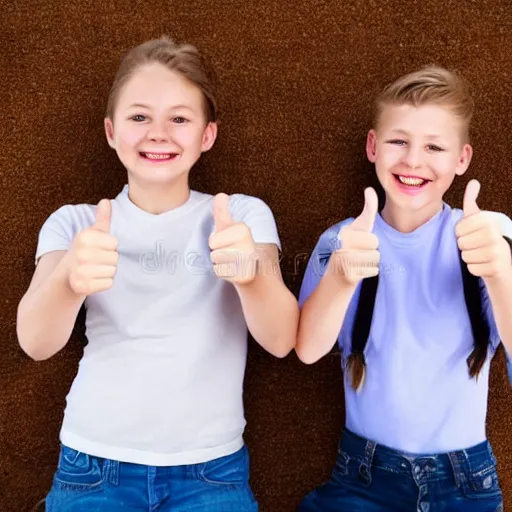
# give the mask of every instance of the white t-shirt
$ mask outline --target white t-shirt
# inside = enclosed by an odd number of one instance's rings
[[[233,285],[216,276],[212,268],[208,238],[213,230],[213,196],[193,191],[185,204],[169,212],[155,216],[138,208],[128,197],[128,185],[112,202],[111,234],[119,239],[119,262],[112,289],[89,296],[86,300],[86,333],[88,340],[79,369],[68,396],[60,437],[63,444],[91,455],[123,461],[156,466],[189,464],[203,462],[235,452],[243,445],[242,435],[245,425],[242,396],[247,347],[247,328],[238,295]],[[51,215],[40,230],[36,259],[51,251],[68,249],[75,235],[95,222],[95,205],[65,205]],[[248,224],[256,243],[280,244],[275,221],[269,207],[258,198],[237,194],[230,196],[229,207],[233,219]]]

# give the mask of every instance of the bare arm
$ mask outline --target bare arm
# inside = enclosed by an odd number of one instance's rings
[[[345,315],[356,288],[356,284],[340,283],[339,279],[328,270],[320,282],[317,288],[305,302],[301,311],[296,350],[297,354],[301,361],[307,364],[311,364],[317,361],[330,352],[336,341],[344,321]]]
[[[78,295],[70,288],[69,279],[68,261],[66,257],[67,251],[54,251],[41,257],[37,266],[29,288],[19,303],[17,314],[17,333],[20,346],[30,357],[36,360],[42,360],[47,359],[62,349],[68,342],[85,295]]]
[[[508,352],[512,354],[512,260],[511,247],[503,233],[503,229],[496,214],[480,210],[477,201],[480,190],[480,183],[476,180],[471,180],[466,187],[463,203],[463,216],[456,226],[456,235],[462,258],[468,266],[468,270],[474,275],[483,279],[487,289],[499,335]]]
[[[378,208],[378,200],[376,192],[369,187],[365,192],[365,202],[363,211],[351,224],[343,227],[337,235],[342,247],[331,254],[326,272],[315,289],[302,306],[297,341],[295,349],[299,358],[306,364],[314,363],[327,354],[335,344],[344,322],[347,310],[358,284],[362,279],[377,275],[380,256],[378,249],[378,239],[372,232]]]
[[[507,350],[508,354],[512,354],[512,264],[509,271],[498,279],[486,279],[486,286],[492,306],[494,316],[499,334],[503,344]]]
[[[111,211],[110,200],[101,200],[96,209],[96,222],[90,227],[80,232],[74,239],[69,250],[49,252],[40,258],[29,288],[20,302],[17,315],[17,333],[20,346],[29,356],[36,360],[48,359],[63,348],[69,339],[81,306],[88,295],[109,289],[112,285],[118,259],[117,247],[118,243],[117,239],[109,234]]]
[[[299,315],[297,300],[284,284],[279,265],[278,248],[273,244],[261,244],[257,246],[260,257],[258,273],[252,281],[244,284],[234,284],[240,298],[246,322],[253,337],[263,348],[277,357],[285,357],[291,351],[295,344]]]

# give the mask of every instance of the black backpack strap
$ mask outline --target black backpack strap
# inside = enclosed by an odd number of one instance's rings
[[[75,322],[74,331],[82,342],[84,346],[87,345],[88,341],[86,335],[86,325],[85,327],[86,311],[85,304],[82,305],[79,311]]]
[[[372,277],[363,279],[361,283],[360,294],[352,330],[351,343],[351,353],[347,359],[347,370],[351,375],[352,387],[357,390],[361,388],[364,382],[366,371],[366,363],[364,353],[369,337],[373,316],[375,303],[379,280],[379,275]]]
[[[474,340],[474,348],[467,360],[470,376],[477,378],[487,358],[488,348],[490,341],[490,328],[484,310],[482,300],[482,295],[480,285],[480,279],[469,272],[467,265],[462,259],[461,253],[459,250],[459,257],[463,283],[464,295],[466,306],[470,320],[472,332]]]

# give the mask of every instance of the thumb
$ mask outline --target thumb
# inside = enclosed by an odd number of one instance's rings
[[[102,199],[96,207],[95,218],[95,223],[93,227],[98,230],[108,233],[110,232],[111,215],[112,209],[110,200],[106,199]]]
[[[480,209],[476,201],[479,194],[480,189],[481,185],[477,180],[473,179],[467,184],[464,195],[463,202],[463,210],[464,216],[471,215],[480,211]]]
[[[352,228],[357,230],[371,232],[378,212],[378,197],[376,191],[371,187],[365,189],[364,193],[365,197],[365,201],[363,210],[359,216],[355,219],[351,225]]]
[[[224,193],[220,193],[215,196],[214,200],[213,209],[213,213],[215,228],[214,226],[215,232],[219,232],[233,224],[233,220],[230,214],[229,209],[229,196]]]

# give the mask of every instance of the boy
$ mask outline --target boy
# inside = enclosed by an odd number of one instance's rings
[[[501,340],[512,351],[512,268],[510,247],[502,233],[512,236],[512,224],[507,217],[480,211],[477,202],[479,183],[473,180],[466,187],[463,210],[451,209],[442,199],[455,177],[465,174],[472,157],[468,131],[474,104],[461,77],[442,68],[431,67],[406,75],[387,87],[378,98],[374,128],[369,131],[366,150],[385,193],[385,206],[379,214],[376,191],[366,189],[364,211],[355,219],[348,219],[328,229],[321,237],[308,265],[299,300],[302,308],[296,351],[301,360],[311,364],[329,352],[338,338],[345,372],[346,425],[331,480],[308,495],[299,507],[300,512],[357,511],[497,511],[503,508],[494,455],[485,435],[485,427],[490,361]]]

